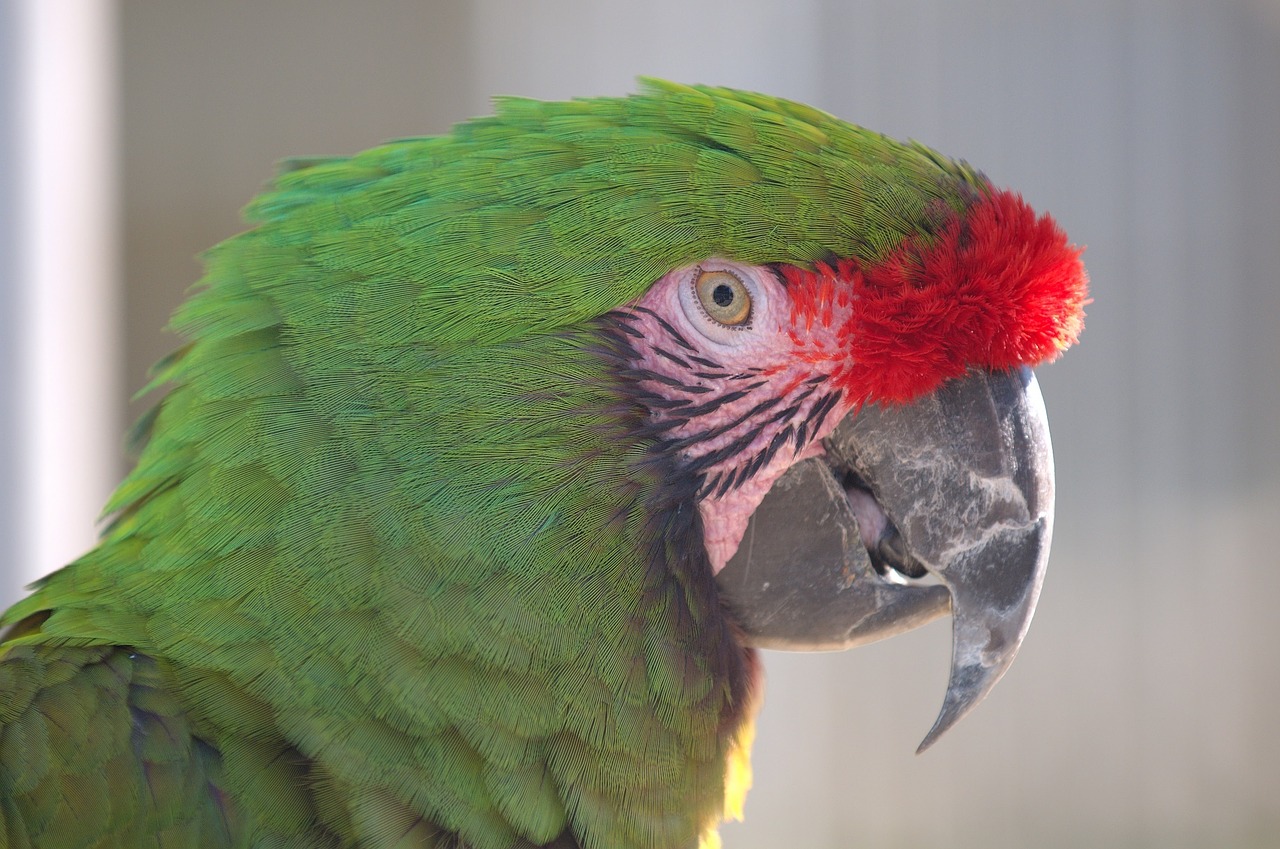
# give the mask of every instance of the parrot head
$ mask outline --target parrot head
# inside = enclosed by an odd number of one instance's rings
[[[750,265],[716,257],[670,271],[636,302],[609,314],[608,322],[634,401],[648,411],[644,431],[660,453],[673,455],[695,503],[708,562],[751,646],[796,650],[848,648],[908,630],[951,610],[954,616],[953,667],[944,707],[921,752],[984,696],[1009,666],[1030,624],[1047,562],[1053,515],[1053,472],[1047,420],[1034,376],[1026,364],[1052,358],[1074,340],[1080,329],[1084,279],[1078,253],[1059,228],[1010,192],[973,190],[960,214],[940,204],[925,213],[930,225],[872,264],[846,258],[800,266],[784,263]]]

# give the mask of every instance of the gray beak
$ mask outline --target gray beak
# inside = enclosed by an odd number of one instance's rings
[[[915,628],[950,611],[953,616],[953,652],[949,686],[939,716],[917,751],[926,749],[986,695],[1010,665],[1032,619],[1047,564],[1053,517],[1053,462],[1047,420],[1039,388],[1029,368],[1008,372],[974,371],[908,406],[869,407],[841,422],[826,442],[826,456],[797,463],[774,485],[753,516],[738,551],[716,578],[752,646],[788,650],[838,650],[872,642]]]

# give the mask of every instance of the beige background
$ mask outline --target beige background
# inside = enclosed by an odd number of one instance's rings
[[[1056,216],[1087,251],[1095,298],[1081,346],[1040,374],[1056,441],[1059,486],[1057,540],[1041,608],[1018,663],[985,704],[922,758],[911,754],[942,700],[950,645],[946,623],[845,655],[767,656],[769,684],[746,823],[725,828],[727,847],[1280,847],[1280,562],[1275,543],[1280,507],[1280,4],[1258,0],[1062,0],[1058,2],[759,0],[752,2],[410,2],[123,0],[118,5],[120,187],[123,243],[122,382],[131,391],[143,384],[146,367],[175,344],[158,330],[200,271],[194,255],[239,229],[237,213],[284,155],[352,152],[389,138],[437,131],[485,109],[491,93],[553,97],[626,92],[637,73],[758,89],[806,101],[857,122],[966,158]],[[118,433],[141,407],[121,404],[108,425]]]

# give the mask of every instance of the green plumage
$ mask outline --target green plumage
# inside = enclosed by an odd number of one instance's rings
[[[155,383],[175,387],[138,429],[146,447],[107,507],[115,517],[98,548],[45,581],[2,620],[12,628],[0,650],[0,844],[12,847],[459,846],[493,849],[551,844],[616,849],[694,845],[722,816],[727,760],[750,736],[744,661],[697,556],[677,548],[690,539],[665,491],[665,468],[636,434],[640,418],[599,349],[598,316],[635,298],[668,269],[716,255],[751,263],[879,256],[922,228],[937,200],[958,209],[983,179],[919,146],[900,144],[799,105],[756,95],[651,82],[641,96],[560,103],[501,100],[496,117],[466,122],[446,136],[399,141],[347,158],[293,164],[247,210],[254,228],[210,251],[201,288],[173,320],[189,343],[159,367]]]

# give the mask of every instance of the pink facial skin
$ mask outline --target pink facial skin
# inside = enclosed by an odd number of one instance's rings
[[[798,460],[823,453],[821,442],[855,403],[831,379],[844,359],[837,338],[851,311],[851,295],[830,284],[806,292],[800,308],[775,269],[712,258],[693,266],[677,269],[662,277],[642,298],[617,313],[634,331],[627,340],[640,356],[631,363],[643,389],[663,399],[667,406],[651,405],[651,422],[663,428],[670,447],[690,472],[702,476],[696,500],[704,528],[704,543],[713,571],[718,572],[736,552],[751,515],[779,476]],[[748,319],[738,326],[727,326],[709,315],[697,295],[696,284],[700,273],[730,271],[746,288],[752,302]]]

